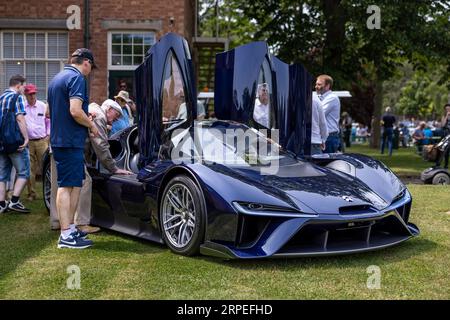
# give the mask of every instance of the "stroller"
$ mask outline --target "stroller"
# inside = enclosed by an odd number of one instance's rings
[[[431,146],[427,146],[423,151],[423,159],[429,161],[436,162],[436,166],[426,169],[422,172],[421,176],[421,180],[426,184],[442,184],[446,185],[450,184],[450,172],[446,169],[439,167],[445,155],[448,151],[450,147],[450,134],[443,138],[440,142],[436,144]]]

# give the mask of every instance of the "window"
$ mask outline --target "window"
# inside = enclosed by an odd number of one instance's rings
[[[145,54],[155,42],[155,38],[154,33],[150,32],[109,32],[109,70],[134,70],[137,66],[141,64],[144,58]]]
[[[273,90],[272,83],[271,69],[267,57],[260,68],[258,79],[257,93],[256,96],[253,117],[256,122],[263,127],[270,129],[272,126],[272,94]]]
[[[64,63],[67,61],[69,48],[68,43],[68,32],[35,32],[33,31],[27,32],[4,31],[0,33],[0,88],[2,91],[9,86],[9,80],[12,75],[19,74],[24,75],[28,83],[32,83],[36,85],[38,89],[37,98],[41,100],[46,100],[48,84],[55,75],[64,67]]]
[[[188,112],[186,104],[184,87],[180,68],[176,59],[170,51],[167,58],[164,73],[162,101],[163,106],[162,111],[163,123],[169,125],[180,122],[187,119],[187,112]]]

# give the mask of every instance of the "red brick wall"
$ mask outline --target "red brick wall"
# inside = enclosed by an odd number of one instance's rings
[[[126,20],[145,20],[149,19],[162,20],[162,31],[156,32],[157,39],[167,32],[171,31],[184,36],[190,41],[193,34],[194,14],[194,0],[90,0],[90,47],[100,68],[94,71],[90,79],[90,99],[99,103],[107,98],[107,84],[108,78],[107,47],[108,43],[107,38],[108,30],[101,28],[103,19]],[[68,5],[78,5],[81,9],[81,30],[69,30],[69,53],[80,47],[84,47],[84,0],[9,0],[0,4],[0,18],[32,18],[41,19],[50,18],[65,19],[70,15],[66,13]],[[174,25],[171,29],[169,21],[170,17],[174,17]]]

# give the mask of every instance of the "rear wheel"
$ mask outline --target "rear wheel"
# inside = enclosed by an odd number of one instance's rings
[[[203,194],[197,185],[187,176],[181,175],[175,177],[169,182],[164,191],[160,204],[160,220],[162,236],[165,242],[173,252],[188,256],[194,255],[199,253],[200,246],[203,241],[205,232],[205,218],[206,214],[204,206]]]
[[[437,174],[433,177],[432,183],[435,185],[439,184],[442,185],[449,185],[450,183],[450,176],[447,174],[442,172]]]
[[[51,187],[51,162],[50,160],[45,163],[43,174],[43,197],[45,206],[47,209],[49,213],[50,211],[50,207]]]

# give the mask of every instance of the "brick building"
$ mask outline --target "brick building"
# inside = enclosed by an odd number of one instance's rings
[[[99,69],[93,71],[89,78],[90,100],[100,103],[108,97],[112,97],[118,90],[119,80],[124,79],[127,83],[130,94],[133,90],[133,71],[141,62],[147,49],[164,34],[171,31],[184,36],[190,43],[194,33],[195,0],[23,0],[9,0],[0,2],[0,89],[4,90],[11,75],[19,73],[25,75],[28,81],[36,84],[39,90],[38,99],[46,100],[48,82],[61,70],[70,55],[77,47],[89,47],[93,52]]]

